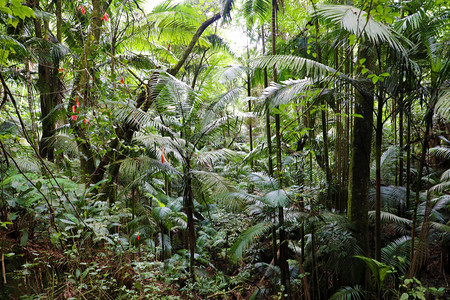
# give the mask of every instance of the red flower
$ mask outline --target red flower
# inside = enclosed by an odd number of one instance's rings
[[[72,115],[71,118],[71,120],[76,121],[77,119],[77,115]]]
[[[161,163],[164,164],[165,162],[164,154],[163,147],[162,145],[161,148]]]
[[[124,79],[125,78],[121,77],[120,82],[122,84],[124,84]]]
[[[81,5],[77,8],[82,11],[81,12],[84,16],[85,14],[85,7]]]
[[[63,72],[65,70],[63,68],[59,68],[58,70],[59,72]]]
[[[137,238],[138,242],[140,240],[140,236],[138,234]]]
[[[75,114],[76,109],[74,104],[72,107],[73,114],[74,112]]]
[[[101,20],[104,20],[106,23],[109,19],[109,16],[107,12],[105,12],[103,16],[102,15]]]
[[[76,105],[77,108],[78,106],[79,108],[80,104],[77,100]]]

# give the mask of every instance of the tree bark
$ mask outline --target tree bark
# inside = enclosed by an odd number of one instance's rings
[[[347,213],[349,221],[353,224],[355,235],[364,255],[369,256],[368,217],[368,197],[370,177],[370,163],[373,121],[374,91],[374,87],[371,81],[364,79],[360,79],[355,85],[356,90],[355,99],[355,113],[363,116],[354,118],[352,145],[352,152],[350,170],[348,208]],[[370,44],[363,44],[360,48],[360,53],[367,53],[366,66],[373,66],[373,60],[368,51],[371,46]],[[364,282],[366,276],[362,274],[361,278]]]

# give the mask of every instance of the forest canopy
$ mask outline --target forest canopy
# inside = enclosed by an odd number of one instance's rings
[[[160,1],[0,0],[0,211],[1,299],[447,299],[450,291],[450,4],[448,0],[376,0],[366,1],[278,0],[208,0]]]

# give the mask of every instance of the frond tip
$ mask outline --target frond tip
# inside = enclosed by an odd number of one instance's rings
[[[240,235],[232,246],[230,250],[231,254],[230,259],[234,262],[239,261],[242,257],[244,251],[253,245],[263,233],[271,228],[270,223],[258,223],[248,229]]]

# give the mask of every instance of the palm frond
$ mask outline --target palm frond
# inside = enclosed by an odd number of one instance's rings
[[[384,210],[391,211],[405,208],[407,195],[406,194],[406,188],[401,186],[380,186],[381,198],[381,202]],[[371,201],[371,203],[375,203],[376,192],[375,188],[371,188],[369,192],[369,198]]]
[[[271,0],[245,0],[243,8],[244,16],[247,18],[251,17],[256,16],[260,19],[263,20],[267,19],[268,15],[271,11],[271,9],[272,5]]]
[[[448,89],[442,92],[436,104],[435,109],[436,114],[439,115],[448,120],[450,120],[450,90]]]
[[[143,157],[130,157],[123,160],[117,162],[120,166],[120,173],[127,176],[132,177],[147,176],[154,173],[161,172],[170,173],[168,172],[177,174],[179,172],[167,163],[161,163],[161,161],[157,159],[141,156]]]
[[[184,150],[187,145],[185,140],[179,138],[169,137],[164,137],[148,132],[143,135],[138,135],[135,139],[138,141],[140,141],[149,146],[157,149],[163,146],[164,152],[169,153],[175,157],[179,161],[183,161],[183,156]]]
[[[62,150],[64,154],[65,153],[69,155],[70,157],[74,157],[78,156],[79,152],[78,151],[78,146],[73,136],[71,136],[63,134],[58,134],[47,138],[46,137],[46,141],[45,141],[48,146],[57,150]]]
[[[381,260],[386,264],[394,267],[401,272],[404,273],[406,272],[409,266],[410,260],[409,262],[411,243],[411,236],[403,236],[391,242],[387,245],[381,249]]]
[[[267,193],[262,197],[259,200],[265,204],[271,207],[287,207],[290,203],[290,198],[286,191],[282,189],[277,190],[271,191]]]
[[[434,155],[440,158],[450,161],[450,147],[442,146],[438,146],[431,148],[429,151],[429,153]]]
[[[256,172],[248,175],[248,180],[257,187],[263,189],[269,189],[271,190],[278,189],[279,185],[278,186],[278,181],[274,178],[264,173]]]
[[[15,160],[20,170],[24,172],[39,173],[41,172],[40,164],[35,160],[27,157],[21,156],[17,157],[16,156]]]
[[[437,222],[431,221],[430,224],[432,228],[438,231],[448,233],[446,234],[450,234],[450,225],[444,224]]]
[[[227,192],[231,192],[235,190],[235,188],[232,182],[216,173],[212,172],[198,171],[193,170],[192,173],[196,179],[201,185],[202,190],[209,193],[213,195],[222,194]]]
[[[328,66],[306,58],[296,56],[284,55],[269,55],[257,58],[250,61],[251,66],[257,68],[270,68],[276,65],[277,69],[288,69],[298,73],[304,72],[308,75],[326,75],[329,73],[334,73],[336,70]]]
[[[235,65],[227,67],[224,71],[223,70],[221,81],[222,83],[231,82],[236,80],[243,79],[246,75],[248,71],[248,68],[244,66],[240,65]]]
[[[195,157],[198,164],[210,167],[211,168],[215,163],[223,161],[231,161],[235,160],[239,158],[239,154],[236,152],[232,150],[225,148],[221,149],[208,151],[205,151],[201,150],[196,153]]]
[[[242,259],[244,251],[250,247],[259,240],[257,239],[272,227],[270,223],[259,223],[249,228],[240,235],[233,244],[230,250],[230,257],[231,261],[236,262]]]
[[[382,184],[386,185],[395,184],[395,176],[396,172],[395,171],[396,165],[400,157],[401,152],[398,146],[390,146],[382,155],[380,161],[381,176],[381,180]],[[375,180],[376,166],[375,161],[371,168],[371,177]]]
[[[342,288],[331,296],[330,300],[356,300],[365,299],[365,292],[364,290],[361,286],[357,285],[353,287],[349,286],[347,286]]]
[[[406,218],[400,217],[392,213],[381,211],[380,214],[380,218],[382,223],[392,223],[404,226],[409,226],[413,223],[412,222],[411,220]],[[369,211],[368,214],[370,219],[374,220],[375,218],[375,211]]]
[[[430,188],[431,193],[432,192],[439,193],[437,194],[442,193],[446,191],[450,191],[450,181],[448,177],[449,177],[450,170],[448,170],[442,175],[447,174],[447,177],[445,181],[441,179],[441,182],[434,185]]]
[[[245,206],[247,204],[251,202],[253,202],[258,198],[254,195],[247,193],[243,191],[236,191],[232,192],[229,192],[216,195],[215,197],[216,201],[225,207],[230,209],[233,211],[238,211],[242,210]]]
[[[262,93],[262,98],[269,100],[272,107],[275,107],[280,105],[289,103],[294,100],[307,90],[311,88],[312,83],[312,79],[306,78],[305,79],[295,80],[291,79],[280,83],[276,83],[272,82],[269,87],[265,88]]]
[[[320,5],[317,10],[317,14],[321,17],[332,22],[347,31],[357,36],[365,35],[371,43],[376,44],[388,43],[392,48],[400,52],[405,53],[405,50],[401,42],[401,36],[382,23],[376,21],[364,11],[352,6],[344,5]]]

